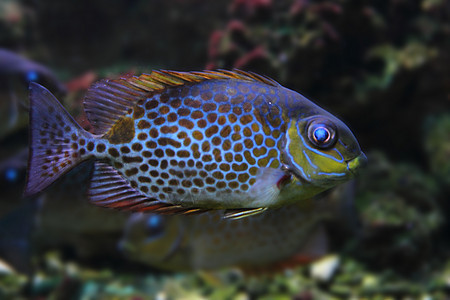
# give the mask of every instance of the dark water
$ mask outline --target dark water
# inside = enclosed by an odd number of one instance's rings
[[[33,1],[3,0],[0,4],[0,48],[19,54],[24,66],[0,56],[0,258],[17,270],[0,274],[0,297],[24,297],[74,299],[176,299],[181,297],[229,299],[244,298],[316,299],[362,297],[377,299],[390,296],[396,298],[429,296],[439,300],[449,296],[450,268],[449,254],[450,138],[450,53],[450,4],[446,1],[385,1],[375,4],[368,1],[286,1],[264,0],[204,1],[199,0],[139,1]],[[269,76],[284,85],[303,94],[345,121],[356,135],[369,160],[369,165],[349,188],[337,191],[335,197],[345,200],[339,217],[325,223],[330,246],[328,251],[338,257],[338,268],[323,282],[306,266],[257,278],[232,271],[223,271],[213,276],[196,273],[166,273],[124,257],[118,245],[129,215],[90,206],[83,194],[90,173],[89,166],[59,182],[46,193],[31,199],[22,199],[27,153],[27,86],[30,81],[40,82],[54,93],[82,126],[90,128],[82,110],[82,98],[90,84],[101,78],[146,72],[159,68],[172,70],[241,69]]]

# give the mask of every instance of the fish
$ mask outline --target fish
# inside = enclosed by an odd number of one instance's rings
[[[30,82],[38,82],[46,85],[59,94],[65,94],[66,90],[64,85],[51,70],[43,65],[28,59],[12,51],[6,49],[0,48],[0,116],[0,137],[6,136],[22,128],[25,128],[27,124],[27,112],[28,104],[26,100],[26,94],[27,88]]]
[[[250,273],[261,271],[275,272],[312,262],[326,254],[328,250],[328,239],[322,222],[332,217],[331,211],[326,209],[324,203],[310,199],[306,205],[293,204],[276,209],[268,210],[258,215],[235,220],[221,218],[221,211],[211,211],[203,214],[187,216],[183,215],[164,215],[148,213],[135,213],[131,215],[124,230],[123,237],[119,244],[119,248],[129,260],[156,268],[160,270],[176,272],[206,270],[215,270],[231,267],[237,267]]]
[[[301,95],[282,86],[270,78],[241,70],[225,71],[180,72],[161,70],[137,76],[100,80],[87,91],[84,101],[85,112],[94,129],[92,133],[81,128],[52,94],[40,84],[30,83],[30,155],[25,195],[32,195],[43,191],[57,179],[84,160],[95,160],[94,169],[87,193],[90,202],[98,206],[131,211],[156,212],[162,214],[192,214],[215,210],[225,210],[225,217],[239,218],[261,213],[268,209],[300,202],[352,178],[367,160],[352,132],[343,122]]]
[[[38,82],[49,85],[55,92],[62,93],[66,93],[66,88],[65,86],[50,69],[43,65],[22,56],[12,51],[0,47],[0,77],[15,77],[21,80],[23,83]]]

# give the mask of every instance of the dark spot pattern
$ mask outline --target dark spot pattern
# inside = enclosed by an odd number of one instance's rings
[[[92,150],[97,157],[110,159],[114,167],[140,192],[150,197],[164,201],[169,199],[174,202],[210,200],[237,197],[249,190],[256,180],[259,169],[265,167],[279,168],[280,164],[280,154],[279,145],[284,136],[288,119],[284,116],[282,106],[284,94],[270,92],[278,87],[256,82],[251,82],[236,80],[217,80],[170,88],[150,96],[136,105],[127,117],[122,118],[105,136],[102,142],[91,143],[72,134],[69,141],[72,149],[81,148],[78,153],[81,155]],[[43,144],[47,142],[43,137]]]

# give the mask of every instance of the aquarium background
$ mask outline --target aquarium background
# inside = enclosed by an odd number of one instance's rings
[[[152,0],[112,1],[0,0],[0,48],[17,54],[44,67],[46,71],[37,72],[31,67],[20,68],[0,51],[0,299],[375,299],[444,299],[450,297],[450,245],[449,241],[450,183],[450,2],[442,0],[330,1],[284,0]],[[90,165],[59,182],[47,192],[32,199],[22,199],[27,157],[27,86],[30,81],[37,81],[50,89],[84,128],[91,128],[82,111],[83,94],[97,79],[149,72],[153,69],[181,70],[228,69],[235,68],[269,76],[285,86],[299,92],[345,121],[354,132],[369,159],[369,165],[350,186],[351,192],[339,197],[347,199],[339,218],[325,222],[330,243],[329,253],[321,262],[324,269],[320,276],[313,270],[317,264],[290,267],[286,270],[255,275],[229,268],[212,272],[166,272],[132,261],[121,253],[118,246],[128,214],[90,206],[83,195]]]

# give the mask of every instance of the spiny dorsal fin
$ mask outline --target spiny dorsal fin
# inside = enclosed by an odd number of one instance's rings
[[[280,86],[277,82],[267,77],[250,72],[243,71],[235,69],[236,70],[230,71],[226,70],[190,72],[182,72],[162,70],[154,71],[150,74],[144,74],[137,77],[136,76],[125,79],[129,83],[138,88],[150,92],[159,92],[170,87],[183,85],[189,83],[196,83],[208,80],[234,79],[259,82],[273,86]]]
[[[146,98],[149,93],[132,85],[125,80],[121,79],[115,80],[106,80],[97,81],[88,91],[84,100],[84,105],[86,114],[91,124],[94,128],[94,134],[105,134],[122,116],[126,114],[128,110],[135,106],[138,101]]]
[[[280,86],[277,82],[267,77],[250,72],[242,71],[236,69],[232,71],[224,70],[211,71],[187,72],[168,71],[164,70],[154,71],[150,74],[143,74],[139,76],[110,80],[102,80],[94,84],[87,93],[84,101],[85,109],[88,118],[94,128],[96,134],[103,134],[107,132],[117,120],[123,116],[140,101],[150,97],[155,93],[159,93],[170,87],[179,86],[186,84],[193,84],[208,80],[217,80],[234,79],[258,82],[273,86]]]

